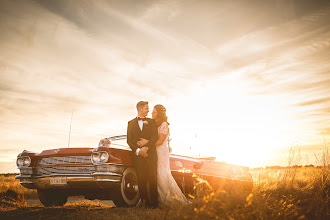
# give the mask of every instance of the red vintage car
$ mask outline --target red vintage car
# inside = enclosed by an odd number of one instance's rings
[[[95,148],[62,148],[45,150],[40,153],[35,153],[25,150],[17,156],[17,165],[20,170],[20,174],[16,176],[22,186],[31,189],[37,189],[39,199],[44,206],[50,206],[54,205],[59,206],[65,204],[69,196],[76,195],[83,195],[87,199],[97,199],[112,200],[116,206],[135,206],[140,201],[136,172],[131,157],[131,151],[126,142],[126,135],[110,137],[111,145],[106,147],[102,146]],[[194,194],[196,181],[201,178],[208,181],[209,185],[215,190],[221,187],[238,187],[251,192],[253,183],[252,178],[248,168],[240,166],[214,161],[215,158],[196,158],[171,154],[170,157],[170,165],[172,174],[184,194]]]

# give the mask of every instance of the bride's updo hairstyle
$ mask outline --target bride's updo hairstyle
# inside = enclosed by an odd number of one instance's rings
[[[157,112],[157,115],[156,122],[158,128],[163,122],[165,122],[169,125],[168,121],[167,120],[168,117],[166,115],[166,108],[162,105],[158,104],[153,107],[155,108]]]

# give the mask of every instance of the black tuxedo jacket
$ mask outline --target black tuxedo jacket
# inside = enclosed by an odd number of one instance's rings
[[[142,132],[138,124],[138,120],[139,119],[135,118],[128,122],[127,133],[127,142],[130,147],[135,155],[137,148],[140,148],[137,144],[141,137],[150,141],[144,146],[149,148],[148,152],[150,151],[154,151],[156,150],[155,145],[158,139],[158,129],[156,125],[156,123],[154,119],[146,118],[146,121],[144,121]]]

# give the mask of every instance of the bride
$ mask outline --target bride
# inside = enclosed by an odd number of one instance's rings
[[[169,129],[167,120],[166,111],[165,107],[161,105],[155,105],[152,113],[152,117],[155,121],[158,127],[158,140],[156,143],[156,148],[158,160],[157,167],[157,179],[158,199],[160,204],[165,205],[174,205],[175,202],[187,203],[187,199],[183,194],[175,181],[172,175],[170,170],[169,157],[170,150],[168,146],[169,133]],[[142,138],[137,144],[143,146],[148,141]]]

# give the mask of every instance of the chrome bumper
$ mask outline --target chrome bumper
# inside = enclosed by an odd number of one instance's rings
[[[15,178],[20,180],[20,184],[25,187],[31,189],[37,189],[58,188],[77,188],[75,189],[84,188],[107,188],[117,186],[121,183],[121,179],[122,175],[120,174],[109,172],[95,172],[91,174],[54,174],[45,176],[19,175],[15,176]],[[55,177],[66,177],[66,184],[50,184],[50,180]]]

